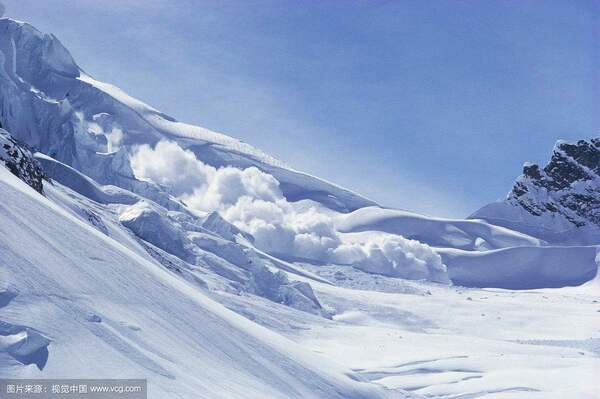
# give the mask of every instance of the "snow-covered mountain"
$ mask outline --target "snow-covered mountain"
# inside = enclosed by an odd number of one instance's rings
[[[5,18],[0,21],[0,122],[17,139],[60,161],[72,166],[102,184],[114,184],[137,190],[145,190],[136,183],[126,158],[132,146],[143,144],[153,146],[161,140],[170,140],[191,151],[206,164],[216,167],[228,165],[243,168],[256,166],[274,176],[280,183],[281,190],[289,200],[313,199],[337,210],[347,211],[374,204],[372,201],[320,179],[292,170],[280,161],[245,143],[222,134],[180,122],[133,98],[112,85],[97,81],[80,69],[68,51],[54,35],[43,34],[29,24]]]
[[[357,193],[295,170],[255,148],[225,135],[182,123],[82,71],[59,40],[24,23],[5,18],[0,19],[0,209],[0,377],[148,378],[151,398],[274,398],[483,397],[488,394],[509,397],[588,397],[594,387],[569,382],[595,375],[599,368],[595,297],[598,287],[595,246],[555,246],[553,238],[529,227],[547,228],[534,217],[526,228],[479,215],[479,220],[440,219],[381,207]],[[530,194],[517,196],[530,208],[539,187],[555,191],[573,167],[564,165],[574,159],[589,169],[589,156],[576,151],[552,167],[536,183],[528,177],[522,185]],[[594,224],[591,214],[576,198],[579,219]],[[522,203],[511,197],[503,206],[524,210]],[[558,312],[567,319],[558,327],[552,320]],[[551,384],[540,368],[553,375]]]
[[[600,244],[600,139],[594,138],[589,140],[580,140],[574,143],[562,141],[557,142],[549,162],[543,168],[536,164],[524,164],[523,173],[516,181],[506,200],[490,204],[475,212],[470,218],[475,219],[482,219],[498,225],[525,232],[551,242],[573,244]]]

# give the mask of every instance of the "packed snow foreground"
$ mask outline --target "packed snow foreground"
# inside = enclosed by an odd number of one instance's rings
[[[82,71],[59,41],[24,23],[0,18],[0,232],[0,378],[147,378],[151,398],[424,398],[593,398],[600,389],[594,377],[600,372],[600,335],[596,247],[588,240],[566,242],[511,223],[493,223],[507,215],[521,214],[523,201],[514,200],[479,211],[486,219],[440,219],[382,207],[355,193],[293,169],[245,143],[205,129],[181,123]],[[534,214],[526,220],[529,226],[536,221]],[[503,210],[494,220],[493,208]]]

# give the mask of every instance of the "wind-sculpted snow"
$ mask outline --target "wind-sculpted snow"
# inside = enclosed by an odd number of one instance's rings
[[[479,251],[518,246],[537,246],[544,243],[539,239],[501,227],[475,220],[464,220],[433,218],[405,211],[372,207],[367,207],[345,215],[340,215],[336,220],[336,228],[342,232],[380,231],[399,235],[425,243],[435,247],[445,247]]]
[[[484,252],[471,252],[454,249],[443,249],[438,251],[448,268],[448,273],[454,284],[470,287],[493,287],[517,290],[524,289],[550,288],[572,286],[578,286],[595,278],[598,271],[598,266],[596,258],[597,252],[596,247],[514,247]]]

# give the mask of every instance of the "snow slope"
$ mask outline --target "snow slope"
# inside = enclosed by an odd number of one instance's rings
[[[4,168],[0,168],[0,234],[2,251],[0,329],[0,376],[5,377],[125,377],[150,378],[151,398],[172,397],[240,398],[257,397],[337,397],[341,398],[384,397],[385,391],[350,378],[350,372],[302,349],[288,340],[226,309],[203,294],[199,289],[77,219],[24,184]]]
[[[285,333],[298,342],[346,365],[370,380],[388,387],[401,388],[426,398],[447,399],[470,398],[499,399],[596,399],[600,390],[598,376],[600,371],[600,305],[597,280],[578,287],[526,291],[453,287],[381,277],[374,282],[370,275],[341,268],[328,267],[313,269],[337,282],[336,286],[314,284],[315,290],[321,301],[335,313],[333,324],[313,326]]]
[[[109,84],[97,81],[80,69],[67,50],[54,36],[41,33],[28,24],[2,17],[0,22],[0,121],[14,136],[45,154],[37,157],[59,182],[101,203],[109,203],[114,196],[127,196],[116,201],[129,204],[146,199],[171,212],[219,211],[237,228],[255,236],[252,244],[258,249],[286,260],[305,259],[325,263],[335,262],[357,266],[365,270],[407,278],[428,278],[437,281],[446,281],[444,266],[439,263],[426,247],[452,248],[470,251],[485,251],[518,246],[541,246],[544,241],[481,221],[448,220],[425,217],[407,212],[377,208],[374,203],[347,190],[288,168],[282,163],[245,143],[224,135],[179,122]],[[139,177],[134,158],[144,149],[147,163],[154,164],[162,147],[170,147],[167,158],[176,153],[188,162],[186,167],[197,168],[196,176],[190,175],[190,180],[198,180],[204,172],[209,183],[196,187],[189,186],[185,192],[170,180]],[[344,240],[339,234],[364,231],[376,231],[393,235],[358,244]],[[247,193],[236,193],[237,188],[222,193],[227,184],[236,184],[235,179],[246,179],[257,184],[275,185],[264,192],[260,186],[248,188],[246,182],[242,182]],[[236,199],[230,204],[214,204],[207,210],[204,198],[214,189],[219,202],[232,194]],[[85,179],[90,179],[105,187],[93,193],[95,186]],[[76,177],[73,171],[83,172],[87,178]],[[305,209],[303,201],[314,204]],[[167,163],[166,169],[178,167]],[[261,172],[252,172],[256,166]]]
[[[577,243],[580,236],[593,241],[594,234],[582,227],[561,229],[547,225],[521,205],[505,202],[498,224],[526,211],[528,227],[515,223],[520,232],[482,220],[441,219],[377,207],[372,201],[327,182],[296,171],[247,144],[218,133],[181,123],[106,83],[99,82],[81,70],[59,41],[27,24],[0,18],[0,123],[15,135],[0,129],[0,195],[0,377],[125,377],[149,379],[151,397],[214,398],[375,398],[379,397],[484,398],[593,398],[598,389],[594,377],[599,372],[598,271],[595,246],[554,246],[565,230]],[[571,146],[557,157],[554,180],[562,184],[577,175],[576,187],[587,187],[595,181],[572,173]],[[529,194],[555,186],[542,179],[527,186]],[[584,151],[579,164],[595,160]],[[39,150],[35,156],[19,140]],[[553,234],[537,234],[544,228]]]
[[[292,201],[309,198],[335,209],[345,211],[375,204],[370,200],[330,183],[286,167],[283,163],[245,143],[225,135],[180,122],[129,96],[117,87],[95,80],[79,68],[65,47],[53,35],[43,34],[27,23],[0,18],[0,123],[18,139],[60,161],[81,171],[101,184],[113,184],[140,193],[143,188],[132,182],[133,175],[127,161],[132,147],[143,144],[154,145],[162,140],[171,140],[192,151],[207,164],[217,167],[228,165],[243,168],[256,166],[277,178],[286,197]]]

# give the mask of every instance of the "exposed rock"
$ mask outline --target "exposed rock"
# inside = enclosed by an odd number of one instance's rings
[[[600,226],[600,138],[588,140],[581,140],[574,144],[563,142],[557,143],[550,161],[542,170],[537,164],[526,164],[523,171],[523,175],[519,177],[508,197],[508,201],[523,208],[533,215],[540,216],[546,213],[558,214],[562,216],[574,225],[580,227],[590,223]]]
[[[488,205],[475,213],[471,217],[514,229],[554,242],[594,244],[600,236],[600,137],[587,140],[580,140],[575,143],[560,141],[556,144],[550,161],[543,168],[536,164],[525,163],[522,175],[518,177],[506,200]],[[595,230],[599,234],[592,234]]]
[[[15,139],[5,130],[0,128],[0,162],[4,164],[13,174],[40,193],[43,193],[43,181],[46,177],[45,173],[39,162],[34,157],[31,150],[24,144],[20,143]]]

